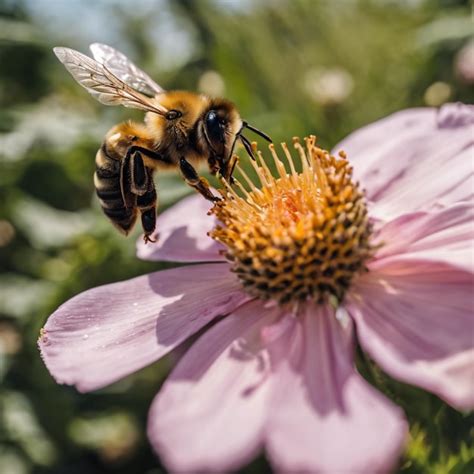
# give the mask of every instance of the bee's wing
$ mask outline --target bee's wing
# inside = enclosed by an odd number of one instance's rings
[[[82,86],[95,98],[104,105],[121,105],[128,107],[154,112],[161,115],[167,114],[168,110],[156,101],[131,87],[116,76],[105,66],[83,54],[72,49],[60,47],[55,47],[54,52],[58,58],[78,83]]]
[[[134,89],[151,97],[164,92],[164,89],[157,84],[144,72],[140,69],[122,53],[110,46],[99,43],[94,43],[90,45],[90,49],[96,61],[103,65],[117,77]]]

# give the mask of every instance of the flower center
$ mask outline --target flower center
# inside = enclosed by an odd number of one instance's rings
[[[366,270],[365,263],[374,251],[369,242],[371,231],[364,194],[352,179],[352,169],[342,151],[337,158],[317,146],[315,136],[305,139],[306,149],[294,138],[294,145],[301,163],[301,172],[296,171],[295,163],[285,143],[281,145],[287,162],[287,169],[271,144],[270,149],[277,171],[274,176],[258,151],[258,162],[252,162],[261,185],[256,185],[241,168],[237,167],[243,181],[235,180],[240,193],[224,181],[225,189],[221,190],[222,200],[216,203],[210,212],[218,218],[220,223],[209,235],[226,246],[225,255],[247,292],[256,297],[267,300],[272,299],[281,304],[309,299],[322,303],[334,298],[341,302],[355,274]]]

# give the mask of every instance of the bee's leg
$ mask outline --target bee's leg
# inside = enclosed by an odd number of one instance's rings
[[[208,200],[212,202],[220,201],[218,197],[214,196],[210,189],[208,181],[204,178],[199,176],[193,166],[183,157],[181,157],[180,162],[180,169],[183,176],[187,184],[195,189],[204,197]]]
[[[137,195],[140,196],[146,193],[148,188],[149,177],[149,173],[147,173],[142,157],[139,151],[135,151],[131,156],[130,161],[130,167],[131,189],[132,192]]]
[[[234,184],[235,183],[235,179],[233,178],[233,174],[236,166],[238,162],[238,156],[234,154],[231,158],[228,166],[230,170],[228,177],[230,184]]]
[[[156,218],[157,196],[155,186],[152,177],[152,171],[144,166],[144,170],[148,184],[145,192],[137,197],[137,206],[141,215],[141,221],[144,234],[144,239],[145,243],[152,242],[156,242],[149,236],[154,232],[156,225]]]
[[[132,192],[131,163],[131,158],[128,153],[121,162],[120,173],[120,186],[123,203],[125,208],[129,209],[133,209],[136,204],[136,195]]]
[[[149,174],[146,170],[145,164],[143,160],[142,155],[146,156],[156,161],[162,162],[168,164],[172,164],[166,157],[146,148],[134,145],[133,145],[128,148],[126,156],[126,160],[128,160],[130,169],[129,174],[132,192],[138,196],[142,195],[148,191],[148,183],[151,178]]]
[[[134,145],[132,145],[128,150],[127,154],[132,155],[136,152],[139,152],[144,155],[154,160],[168,164],[172,165],[174,163],[165,157],[167,156],[154,152],[156,151],[154,151],[140,146]]]

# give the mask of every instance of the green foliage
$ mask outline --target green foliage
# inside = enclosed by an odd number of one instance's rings
[[[71,296],[92,287],[164,268],[164,264],[141,262],[134,257],[134,242],[139,230],[127,239],[120,237],[103,216],[94,197],[92,178],[95,152],[109,126],[127,118],[141,119],[141,113],[99,106],[73,82],[50,51],[58,43],[79,49],[101,38],[89,37],[77,27],[68,30],[64,4],[75,10],[75,15],[95,14],[104,30],[118,32],[117,39],[109,38],[167,88],[182,88],[223,94],[232,99],[248,121],[271,134],[275,141],[290,140],[293,135],[318,134],[323,145],[329,148],[354,129],[400,109],[455,100],[473,102],[472,84],[466,83],[456,70],[457,55],[471,35],[468,2],[448,1],[405,2],[366,0],[318,0],[234,2],[203,0],[162,1],[159,8],[147,10],[146,1],[138,1],[132,12],[125,1],[89,3],[43,1],[45,9],[31,9],[32,2],[0,1],[0,263],[0,424],[4,428],[0,440],[0,472],[11,473],[131,473],[163,473],[144,436],[147,408],[174,359],[166,359],[105,390],[86,395],[54,383],[39,357],[35,341],[48,315]],[[474,471],[474,447],[467,441],[472,438],[473,418],[455,411],[432,395],[389,379],[370,362],[361,358],[358,366],[367,379],[403,407],[411,423],[410,441],[397,471],[404,473],[462,474]],[[191,191],[174,172],[158,175],[161,210]],[[247,473],[270,470],[263,456],[241,471]],[[40,13],[58,8],[59,20],[45,22]],[[185,45],[182,56],[163,48],[171,49],[180,42]]]

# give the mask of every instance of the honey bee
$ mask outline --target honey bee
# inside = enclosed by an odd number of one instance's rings
[[[223,98],[212,98],[205,95],[184,91],[166,91],[157,84],[122,53],[107,45],[94,43],[90,47],[94,59],[69,48],[55,47],[53,51],[75,80],[100,102],[106,105],[119,105],[146,111],[144,123],[128,121],[114,126],[106,135],[103,143],[95,156],[96,170],[94,176],[94,185],[104,213],[121,232],[127,236],[140,214],[145,242],[153,241],[151,236],[156,226],[157,196],[152,174],[159,167],[178,167],[186,183],[211,201],[219,200],[213,194],[206,179],[199,176],[192,164],[207,161],[211,174],[218,174],[232,183],[232,175],[236,162],[233,152],[237,139],[241,142],[249,155],[253,158],[251,143],[242,133],[245,127],[271,142],[268,136],[242,119],[233,103]]]

